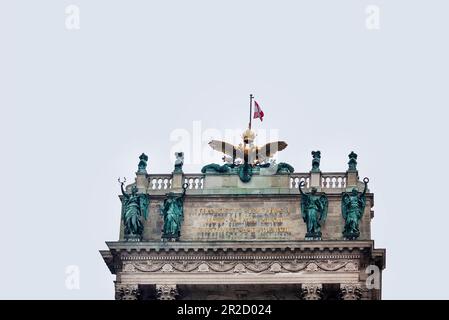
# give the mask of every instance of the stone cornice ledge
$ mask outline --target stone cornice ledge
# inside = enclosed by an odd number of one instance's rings
[[[118,251],[137,252],[142,251],[146,252],[157,251],[155,252],[164,251],[176,251],[174,252],[182,251],[186,252],[191,251],[195,252],[200,251],[204,252],[211,251],[237,251],[241,252],[250,251],[297,251],[327,251],[362,250],[367,250],[371,251],[376,250],[383,250],[381,249],[374,249],[374,240],[367,240],[349,241],[338,240],[334,241],[258,241],[206,242],[183,241],[177,242],[160,242],[156,241],[134,242],[126,242],[122,241],[112,242],[105,242],[111,251]]]

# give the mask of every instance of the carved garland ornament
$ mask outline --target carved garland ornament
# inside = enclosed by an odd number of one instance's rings
[[[341,261],[327,260],[329,261],[297,262],[262,262],[258,261],[254,262],[229,262],[225,261],[215,262],[154,262],[150,261],[144,262],[137,262],[125,263],[123,267],[123,272],[162,272],[166,273],[173,272],[196,272],[239,273],[260,273],[264,272],[271,273],[301,272],[299,271],[313,272],[326,271],[333,272],[337,271],[346,272],[354,272],[359,270],[358,263],[354,261]]]

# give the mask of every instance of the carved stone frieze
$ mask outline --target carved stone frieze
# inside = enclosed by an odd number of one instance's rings
[[[123,272],[161,272],[165,273],[174,272],[189,272],[208,273],[212,272],[219,273],[294,273],[303,271],[308,272],[321,272],[325,271],[336,272],[355,272],[359,270],[358,262],[350,260],[333,260],[311,261],[300,261],[296,260],[292,261],[239,261],[181,261],[149,261],[129,262],[124,263]]]

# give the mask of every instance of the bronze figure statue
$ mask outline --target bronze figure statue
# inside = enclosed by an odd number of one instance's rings
[[[186,192],[189,185],[186,182],[183,186],[183,193],[180,195],[172,192],[168,193],[166,198],[161,208],[161,214],[163,218],[164,223],[162,231],[162,237],[164,240],[175,241],[179,240],[180,234],[181,226],[184,215],[183,209],[183,205]]]
[[[345,224],[343,234],[344,238],[348,240],[355,240],[360,236],[359,223],[363,215],[365,209],[366,203],[366,195],[367,187],[369,180],[368,178],[364,178],[363,181],[365,186],[363,192],[361,193],[358,192],[357,188],[353,188],[350,193],[344,192],[342,196],[342,215],[345,221]]]
[[[305,238],[307,240],[321,240],[322,233],[321,232],[321,227],[324,223],[326,219],[328,210],[328,200],[326,194],[318,194],[315,187],[312,188],[310,193],[307,194],[303,192],[302,188],[306,182],[302,181],[299,186],[299,190],[301,194],[301,207],[302,217],[307,227],[307,232]]]
[[[131,189],[131,194],[127,194],[124,189],[124,184],[127,180],[122,181],[118,180],[121,185],[122,199],[122,218],[124,225],[125,240],[140,241],[142,237],[144,226],[141,218],[147,220],[148,216],[149,198],[148,194],[139,194],[137,188],[134,184]]]

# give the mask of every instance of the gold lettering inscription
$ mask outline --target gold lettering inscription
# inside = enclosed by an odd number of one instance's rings
[[[186,219],[188,219],[187,224],[198,239],[217,240],[261,239],[287,239],[291,237],[291,229],[290,231],[292,213],[291,208],[287,207],[283,208],[279,207],[227,208],[219,207],[221,208],[197,208],[190,211]]]

